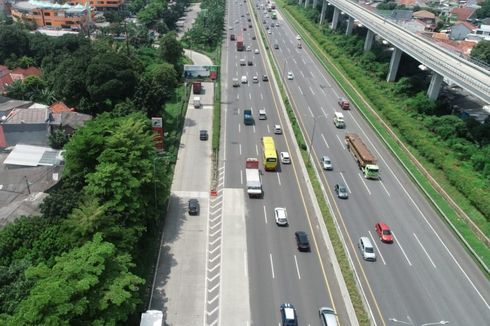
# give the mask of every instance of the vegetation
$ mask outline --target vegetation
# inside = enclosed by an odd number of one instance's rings
[[[401,79],[398,83],[384,83],[389,55],[380,46],[373,48],[373,54],[364,54],[362,50],[363,34],[349,38],[326,29],[319,31],[318,27],[303,17],[302,8],[298,9],[293,5],[285,5],[286,10],[300,23],[296,26],[309,31],[308,41],[329,71],[351,96],[362,113],[366,115],[375,126],[379,125],[379,121],[366,106],[375,107],[399,133],[404,141],[412,146],[412,150],[449,194],[453,197],[485,234],[490,234],[488,199],[484,198],[484,193],[488,192],[488,174],[484,174],[485,168],[479,170],[469,162],[480,162],[478,156],[487,154],[488,140],[482,134],[476,135],[473,128],[477,126],[482,130],[488,130],[488,121],[482,125],[470,118],[455,126],[459,134],[452,135],[443,125],[454,123],[454,118],[442,117],[451,113],[445,101],[434,103],[427,101],[424,91],[419,91],[427,82],[427,77],[421,76],[415,67],[417,63],[403,56],[401,65],[404,69],[399,76],[408,76],[410,82]],[[383,126],[379,126],[378,130],[390,144],[400,157],[406,157],[405,163],[414,175],[433,198],[440,198],[438,205],[452,221],[484,262],[488,265],[490,256],[487,248],[474,238],[468,228],[453,211],[432,188],[413,165],[404,152],[392,141]],[[370,103],[366,102],[364,96],[370,98]],[[359,93],[357,89],[362,90],[363,94]],[[469,205],[469,199],[474,206]],[[348,75],[348,79],[343,76]]]
[[[476,10],[476,17],[480,19],[486,18],[490,17],[490,0],[486,0],[478,5],[482,7]]]
[[[105,325],[130,324],[138,318],[148,295],[148,281],[159,244],[159,231],[169,194],[185,106],[183,86],[179,87],[183,63],[182,46],[172,31],[159,38],[159,49],[152,47],[153,40],[147,27],[130,24],[122,26],[122,17],[115,14],[110,18],[114,25],[94,41],[77,35],[49,38],[38,33],[31,34],[19,26],[0,21],[0,63],[14,67],[39,66],[43,72],[42,77],[30,77],[9,87],[7,95],[20,99],[27,99],[47,104],[62,100],[69,106],[96,116],[68,138],[63,132],[56,132],[49,138],[52,147],[64,149],[65,167],[62,178],[42,204],[40,216],[22,217],[0,231],[0,325]],[[165,155],[156,155],[149,118],[153,116],[163,116],[165,132]],[[168,27],[181,15],[165,3],[161,21]],[[127,32],[128,42],[119,41],[113,37]]]
[[[471,57],[481,61],[489,65],[490,65],[490,41],[482,40],[472,49],[471,53]]]

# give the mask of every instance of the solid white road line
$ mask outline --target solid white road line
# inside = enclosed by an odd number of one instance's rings
[[[380,179],[380,182],[385,191],[390,198],[391,196],[384,184]]]
[[[279,186],[281,186],[280,174],[278,173],[276,173],[278,180]]]
[[[369,195],[371,195],[371,193],[361,173],[358,173],[358,175],[365,187]]]
[[[242,155],[242,151],[241,144],[239,144],[239,155],[241,156]]]
[[[372,242],[376,247],[376,249],[383,262],[384,265],[386,265],[386,263],[382,254],[372,234],[370,230],[368,232],[371,238]]]
[[[267,130],[270,135],[270,128],[268,124],[267,125]]]
[[[399,241],[396,237],[394,232],[392,230],[392,234],[394,239],[400,248],[402,252],[405,257],[405,258],[410,266],[412,266],[412,264],[405,252]]]
[[[240,184],[243,185],[243,171],[241,168],[240,173]]]
[[[297,273],[298,277],[298,279],[301,279],[300,270],[299,272],[299,267],[296,256],[295,254],[294,257],[296,268]]]
[[[267,215],[266,208],[265,204],[263,207],[264,211],[264,214],[265,224],[268,224]]]
[[[253,133],[256,133],[256,129],[254,124],[253,127]]]
[[[272,276],[273,280],[275,278],[274,269],[272,254],[270,252],[270,258],[271,268]]]
[[[256,156],[260,155],[259,154],[258,147],[257,143],[255,146],[256,152]]]
[[[413,235],[423,250],[430,261],[434,268],[437,268],[435,264],[429,255],[427,251],[415,233],[413,233]]]
[[[241,133],[241,125],[242,124],[238,123],[238,132]]]

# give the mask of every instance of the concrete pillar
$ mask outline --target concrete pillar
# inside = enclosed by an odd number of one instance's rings
[[[431,81],[428,90],[427,94],[430,100],[435,101],[438,97],[443,80],[443,76],[433,71]]]
[[[301,5],[302,4],[302,0],[298,0],[298,5]]]
[[[392,82],[395,80],[401,57],[402,51],[399,49],[395,47],[391,57],[390,63],[390,67],[387,79],[388,82]]]
[[[313,6],[312,4],[313,8],[316,8],[318,4],[318,0],[313,0]]]
[[[365,41],[364,46],[364,50],[365,52],[370,50],[372,46],[372,44],[374,37],[374,33],[370,30],[368,30]]]
[[[323,0],[323,2],[320,16],[320,20],[319,24],[322,25],[325,18],[327,5],[327,1],[325,0]]]
[[[305,8],[307,8],[309,4],[309,0],[305,0]]]
[[[341,10],[336,7],[335,7],[332,20],[331,27],[332,30],[335,30],[337,27],[340,14]]]
[[[349,17],[346,30],[346,35],[351,35],[352,33],[354,23],[354,19],[353,17]]]

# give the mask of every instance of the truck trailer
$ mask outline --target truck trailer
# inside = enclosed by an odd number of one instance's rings
[[[241,35],[241,34],[237,36],[236,41],[236,45],[237,51],[242,51],[244,50],[243,35]]]
[[[201,82],[194,82],[192,83],[193,89],[193,93],[196,94],[201,94],[202,89],[202,85]]]
[[[376,164],[376,160],[375,156],[371,154],[369,150],[358,135],[353,133],[347,133],[345,136],[345,141],[347,149],[351,152],[355,159],[359,167],[364,174],[365,178],[372,179],[379,179],[379,168]]]
[[[246,158],[246,178],[247,192],[250,198],[262,198],[263,194],[262,186],[259,168],[259,160],[256,158]]]

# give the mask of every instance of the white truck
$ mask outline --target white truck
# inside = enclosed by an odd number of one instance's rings
[[[142,313],[140,322],[140,326],[163,326],[163,315],[162,311],[156,310],[148,310],[144,313]]]
[[[247,192],[250,198],[262,198],[263,194],[262,186],[259,168],[259,160],[256,158],[246,158],[246,178]]]

